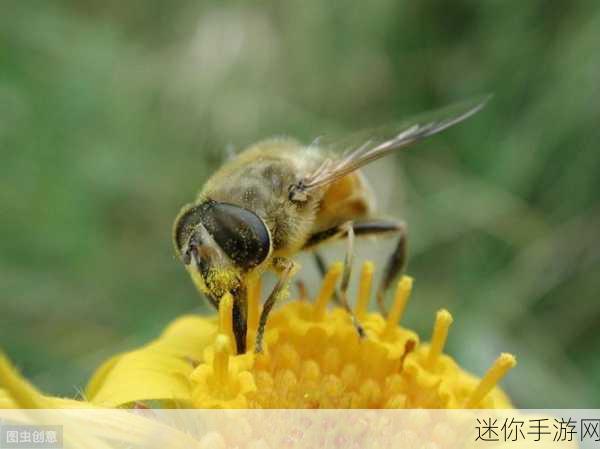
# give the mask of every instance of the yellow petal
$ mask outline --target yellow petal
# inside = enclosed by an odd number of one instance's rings
[[[6,402],[10,404],[10,400],[20,408],[29,408],[27,409],[43,408],[49,405],[45,402],[41,393],[27,381],[22,377],[4,354],[0,353],[0,386],[6,394],[7,398]]]
[[[86,397],[93,404],[104,407],[116,407],[137,401],[156,400],[169,400],[185,405],[191,401],[191,386],[188,379],[195,365],[203,359],[204,348],[212,341],[217,330],[216,321],[196,316],[184,316],[171,324],[157,340],[137,350],[119,355],[110,359],[99,368],[92,378],[86,390]]]
[[[158,341],[166,350],[171,351],[173,355],[192,358],[198,361],[202,360],[205,347],[213,342],[215,336],[217,331],[217,320],[215,316],[207,317],[188,315],[179,318],[166,327]]]
[[[34,409],[43,408],[47,409],[56,408],[90,408],[92,405],[84,401],[45,396],[26,380],[22,377],[15,367],[10,362],[7,357],[0,353],[0,409]]]
[[[2,389],[0,389],[0,409],[14,409],[19,408],[18,405],[12,398],[6,390]]]
[[[104,384],[106,378],[124,354],[119,354],[108,359],[101,364],[99,368],[97,368],[89,382],[86,388],[85,394],[87,398],[95,397],[98,392]]]

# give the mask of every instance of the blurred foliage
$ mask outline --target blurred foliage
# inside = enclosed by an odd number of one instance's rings
[[[292,2],[104,1],[3,1],[0,21],[0,344],[31,380],[50,392],[74,395],[97,363],[108,355],[148,340],[178,314],[206,309],[173,254],[169,235],[172,219],[224,157],[228,144],[238,148],[271,135],[288,134],[309,141],[326,131],[344,132],[385,123],[476,94],[494,92],[494,100],[475,118],[411,151],[394,156],[396,164],[376,162],[370,171],[385,211],[405,218],[411,227],[411,274],[417,278],[416,293],[405,320],[427,337],[436,308],[448,307],[456,317],[448,348],[470,370],[481,373],[501,350],[515,352],[521,364],[507,379],[506,388],[520,407],[600,407],[600,239],[599,72],[600,5],[592,1],[454,1]],[[385,253],[389,243],[362,244],[366,254]]]

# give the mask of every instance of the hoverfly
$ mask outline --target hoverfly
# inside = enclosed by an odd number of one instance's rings
[[[246,352],[246,288],[248,277],[269,270],[275,272],[279,279],[266,301],[261,314],[255,350],[261,352],[262,338],[269,312],[295,271],[294,255],[303,250],[313,251],[320,262],[316,248],[325,242],[345,238],[347,247],[339,298],[342,305],[350,312],[346,296],[352,261],[354,236],[397,235],[398,242],[388,261],[377,294],[378,305],[384,310],[384,296],[387,289],[404,268],[406,260],[406,227],[403,221],[378,217],[373,206],[372,192],[360,168],[373,161],[442,131],[465,120],[483,108],[490,97],[457,104],[410,119],[396,126],[360,133],[343,140],[329,143],[319,140],[307,146],[287,137],[265,140],[251,146],[223,165],[205,184],[195,202],[184,206],[174,222],[173,238],[176,251],[199,290],[206,295],[211,304],[217,309],[221,297],[228,292],[233,296],[233,324],[238,354]]]

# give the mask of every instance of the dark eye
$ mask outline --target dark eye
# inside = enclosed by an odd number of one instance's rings
[[[202,224],[220,247],[240,268],[250,269],[255,267],[265,260],[270,251],[271,245],[269,233],[263,220],[251,211],[235,205],[224,203],[213,203],[202,215]]]

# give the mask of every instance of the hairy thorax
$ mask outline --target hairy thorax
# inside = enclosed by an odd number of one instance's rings
[[[285,255],[293,253],[300,249],[311,233],[321,195],[312,196],[305,204],[294,203],[289,200],[288,189],[310,170],[314,170],[321,161],[321,157],[316,153],[292,140],[284,139],[277,139],[256,144],[243,152],[230,163],[223,166],[207,183],[200,197],[238,205],[251,210],[262,218],[270,230],[273,241],[274,255]]]

